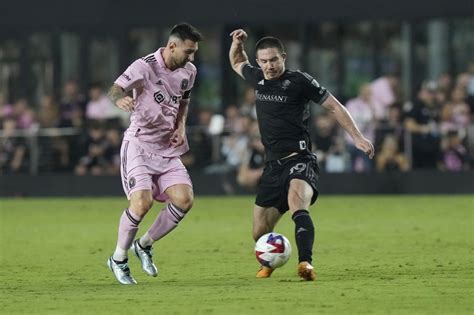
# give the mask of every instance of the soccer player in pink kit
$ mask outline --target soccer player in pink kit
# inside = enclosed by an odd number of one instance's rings
[[[117,247],[107,263],[117,280],[122,284],[136,284],[128,266],[128,249],[132,250],[141,262],[142,268],[148,275],[157,276],[157,269],[152,260],[152,244],[166,235],[174,229],[192,207],[193,199],[193,192],[191,180],[179,157],[189,149],[185,133],[185,126],[190,94],[196,75],[196,69],[192,62],[202,36],[198,30],[187,23],[175,25],[171,31],[167,45],[148,55],[133,62],[115,82],[109,92],[109,96],[116,106],[131,113],[131,123],[124,136],[121,151],[121,174],[123,187],[129,201],[129,207],[123,212],[119,223]],[[162,202],[166,201],[166,205],[160,212],[156,220],[142,237],[134,241],[139,224],[152,206],[154,199]],[[127,96],[130,92],[134,97]]]

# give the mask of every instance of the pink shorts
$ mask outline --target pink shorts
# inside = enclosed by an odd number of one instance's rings
[[[161,202],[168,200],[168,196],[164,193],[168,187],[178,184],[185,184],[192,187],[192,183],[188,173],[185,167],[182,163],[179,157],[163,157],[155,153],[148,151],[137,142],[128,140],[123,140],[121,150],[121,175],[124,192],[129,200],[133,192],[141,190],[151,190],[154,199]]]

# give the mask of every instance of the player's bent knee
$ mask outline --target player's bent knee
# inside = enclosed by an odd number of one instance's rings
[[[184,194],[186,195],[176,196],[171,200],[173,204],[181,209],[185,212],[187,212],[192,208],[193,204],[193,198],[192,194]]]
[[[184,212],[188,212],[192,208],[193,204],[194,194],[193,196],[193,191],[191,187],[187,185],[176,185],[172,186],[165,190],[165,192],[168,196],[170,198],[170,202],[174,205],[179,208]]]
[[[131,201],[131,205],[132,211],[136,213],[138,215],[143,217],[151,208],[153,204],[153,198],[142,197],[132,200]]]

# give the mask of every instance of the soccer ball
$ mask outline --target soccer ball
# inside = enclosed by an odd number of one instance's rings
[[[284,235],[277,233],[273,232],[264,235],[260,237],[256,243],[255,248],[256,257],[259,263],[264,266],[274,269],[282,266],[289,260],[291,253],[291,246],[289,241]]]

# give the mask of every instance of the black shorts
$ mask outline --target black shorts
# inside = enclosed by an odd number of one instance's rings
[[[256,205],[262,207],[276,207],[281,213],[285,213],[289,209],[288,200],[288,193],[290,181],[295,178],[305,180],[313,189],[313,194],[311,204],[315,202],[319,194],[317,186],[319,171],[316,155],[312,154],[300,154],[287,158],[266,162],[263,174],[258,185],[256,200]]]

